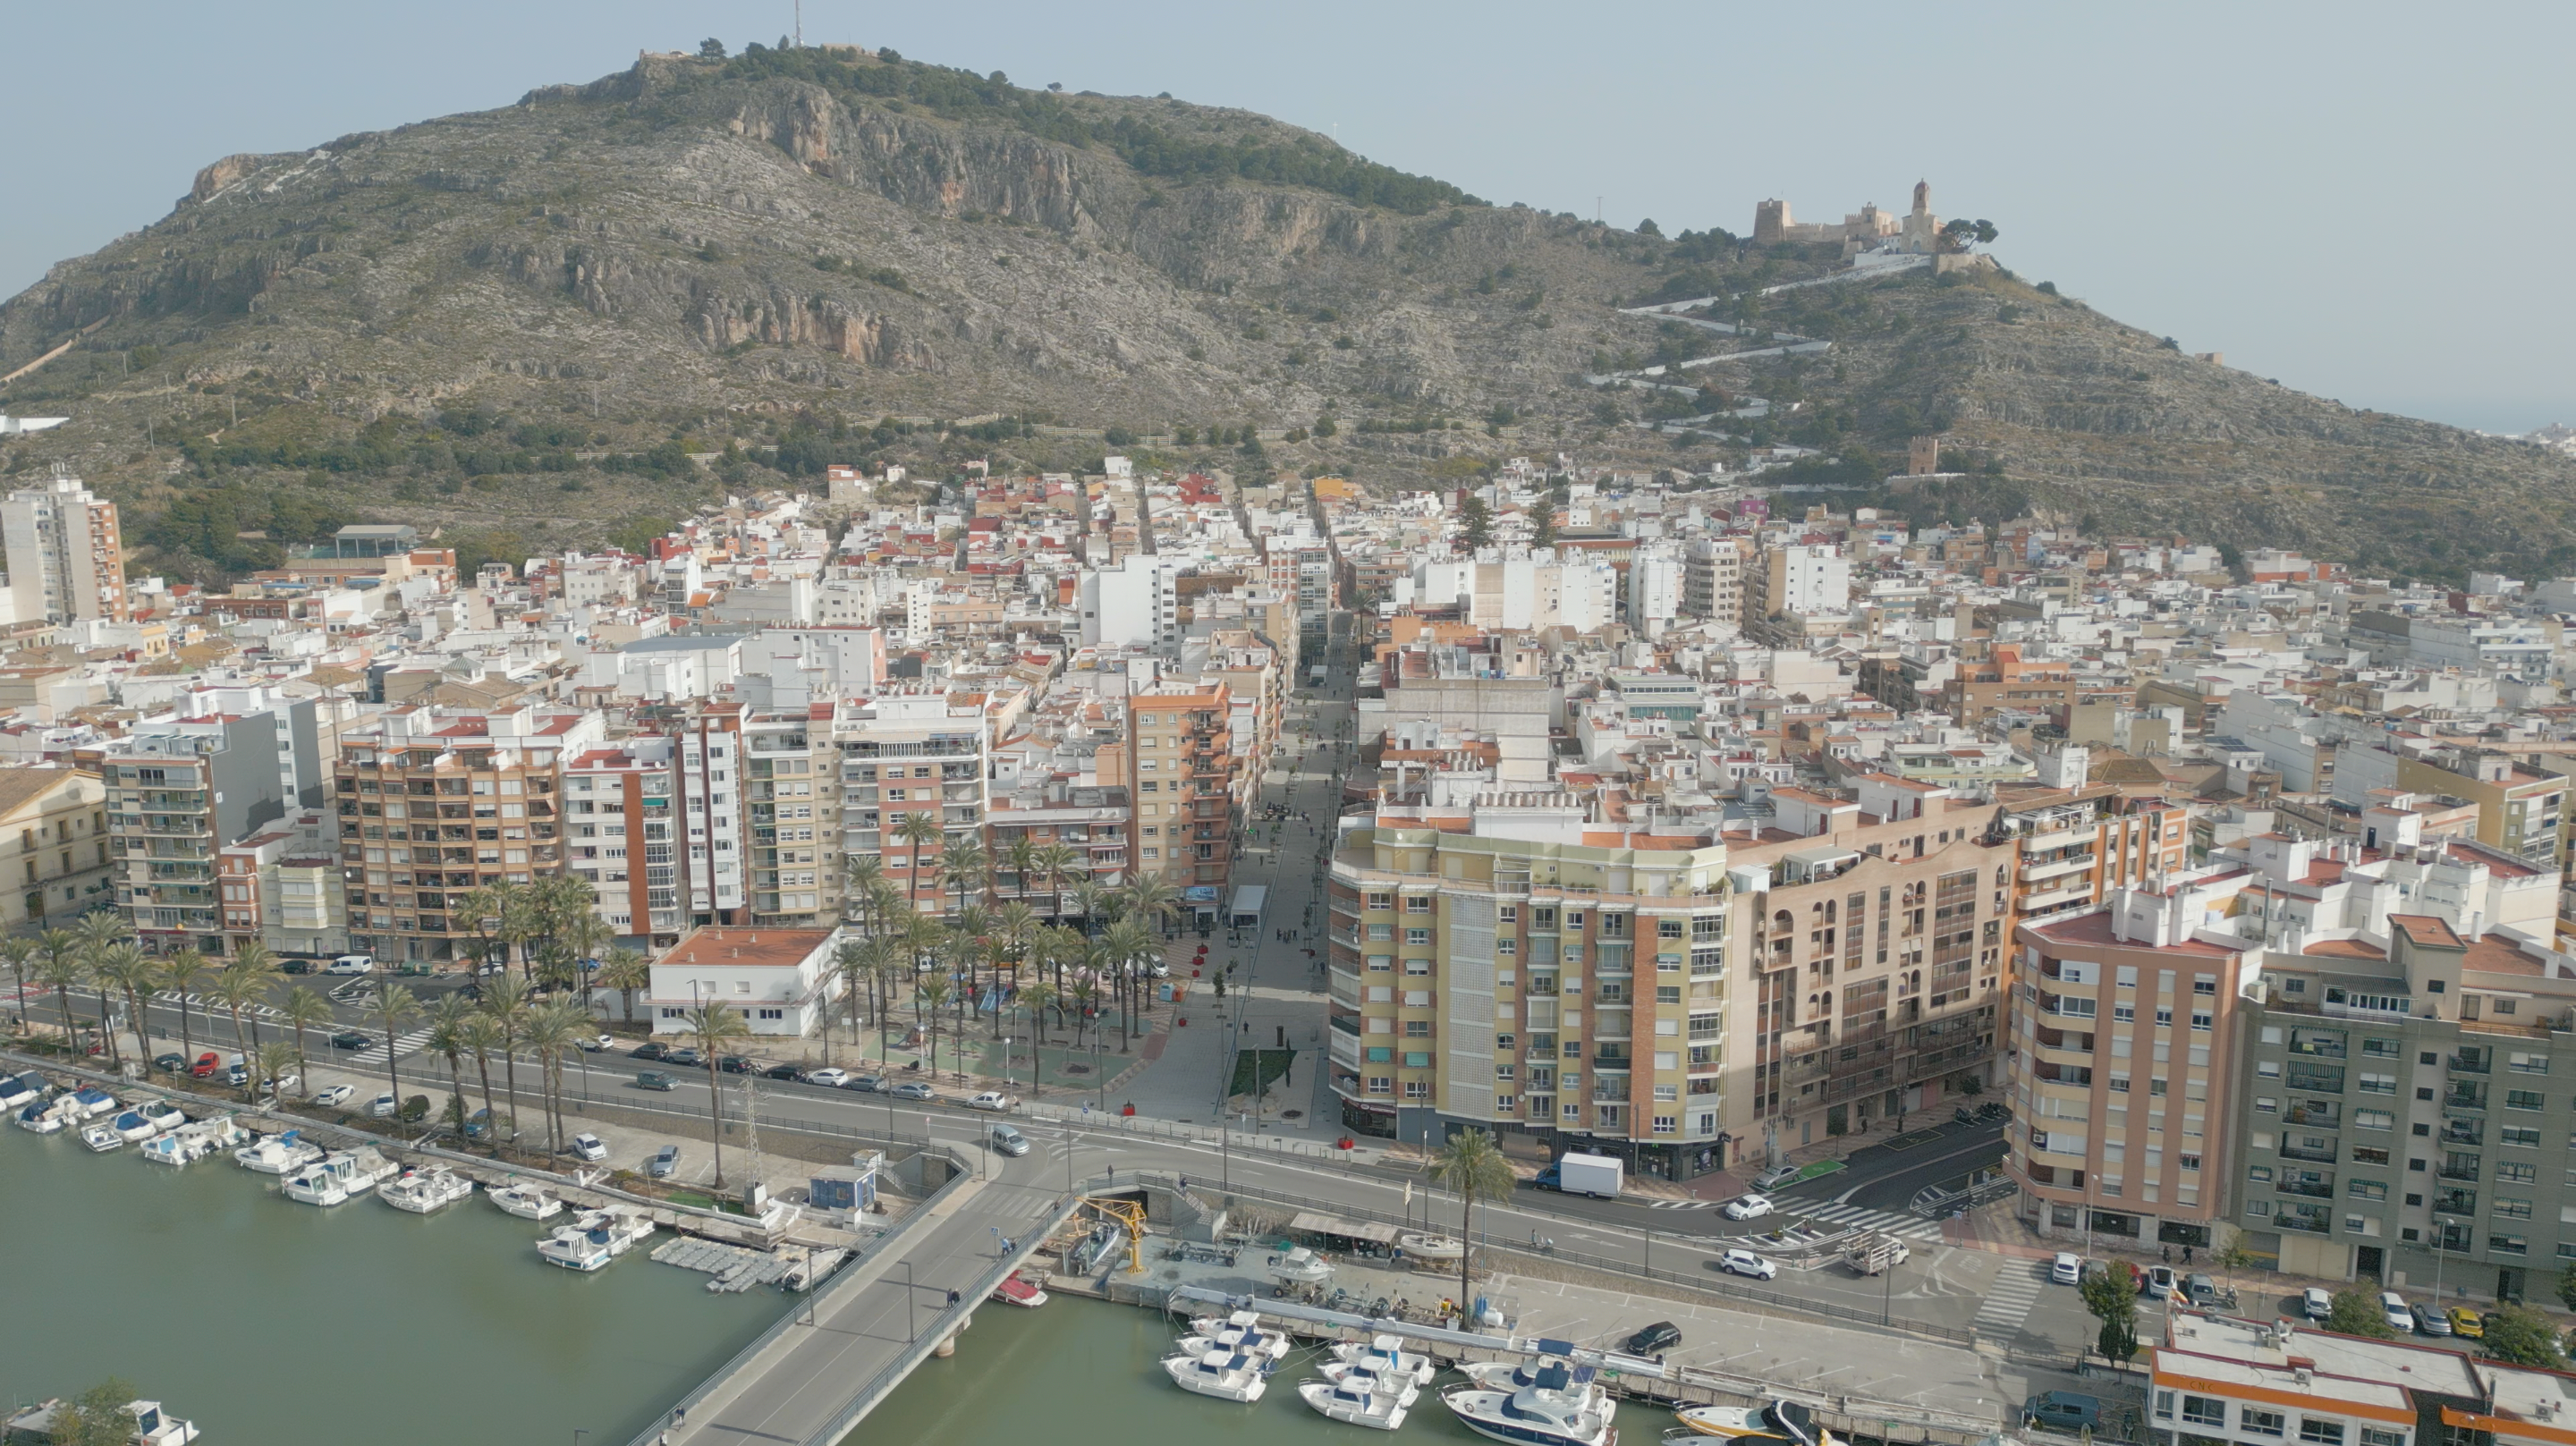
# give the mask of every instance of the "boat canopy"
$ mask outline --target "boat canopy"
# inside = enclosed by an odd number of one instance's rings
[[[1353,1221],[1318,1212],[1300,1211],[1289,1222],[1290,1231],[1329,1235],[1389,1244],[1396,1243],[1398,1227],[1372,1222]]]

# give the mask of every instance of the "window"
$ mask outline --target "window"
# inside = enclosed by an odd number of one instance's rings
[[[2212,1029],[2213,1017],[2212,1013],[2195,1011],[2191,1016],[2191,1030],[2198,1032],[2208,1032]]]
[[[2225,1404],[2222,1399],[2186,1394],[2181,1399],[2182,1420],[2188,1423],[2224,1428],[2225,1423]]]
[[[2526,1236],[2496,1232],[2489,1235],[2489,1249],[2492,1254],[2521,1256],[2528,1254],[2528,1244]]]
[[[2526,1162],[2499,1161],[2495,1167],[2495,1179],[2500,1184],[2520,1183],[2525,1184],[2536,1183],[2537,1174],[2536,1165]]]
[[[2239,1412],[2239,1429],[2248,1434],[2280,1438],[2285,1434],[2285,1418],[2282,1413],[2250,1406],[2241,1406]]]
[[[1405,932],[1405,943],[1410,946],[1427,946],[1430,942],[1430,930],[1426,928],[1408,928]]]
[[[2538,1148],[2541,1143],[2541,1129],[2535,1126],[2503,1125],[2499,1131],[2499,1143],[2508,1147]]]
[[[2504,1102],[2506,1109],[2522,1111],[2541,1111],[2544,1107],[2544,1095],[2541,1091],[2516,1089],[2506,1091]]]
[[[2360,1092],[2394,1096],[2398,1083],[2393,1075],[2379,1073],[2363,1072],[2357,1076],[2357,1087]]]
[[[2311,1446],[2344,1446],[2344,1427],[2342,1423],[2303,1416],[2301,1422],[2301,1440]]]
[[[2384,1182],[2355,1178],[2347,1181],[2347,1195],[2351,1198],[2376,1201],[2385,1200],[2387,1196],[2387,1188]]]
[[[2392,1130],[2395,1122],[2393,1112],[2371,1109],[2356,1109],[2353,1114],[2353,1124],[2357,1129]]]
[[[2183,1153],[2178,1155],[2179,1168],[2184,1171],[2197,1172],[2201,1167],[2201,1156],[2193,1153]]]
[[[2360,1446],[2405,1446],[2407,1434],[2403,1431],[2368,1427],[2360,1427],[2359,1434]]]
[[[2114,1022],[2127,1022],[2135,1020],[2135,1007],[2131,1004],[2122,1003],[2114,1005]]]
[[[2524,1220],[2532,1219],[2532,1201],[2524,1198],[2499,1197],[2493,1203],[2492,1214],[2498,1218]]]
[[[1657,1115],[1653,1117],[1652,1133],[1658,1135],[1668,1135],[1677,1133],[1677,1116]]]
[[[2507,1069],[2512,1072],[2534,1074],[2547,1074],[2549,1067],[2548,1055],[2543,1054],[2531,1054],[2515,1052],[2507,1054]]]

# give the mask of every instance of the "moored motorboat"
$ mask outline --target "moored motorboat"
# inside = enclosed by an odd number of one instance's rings
[[[1540,1369],[1536,1383],[1510,1392],[1491,1390],[1469,1383],[1450,1387],[1440,1393],[1442,1402],[1462,1425],[1479,1435],[1516,1446],[1610,1446],[1615,1439],[1608,1413],[1587,1408],[1576,1388],[1589,1383],[1590,1367],[1573,1370],[1551,1364]]]
[[[146,1140],[161,1132],[162,1126],[138,1108],[124,1111],[115,1116],[110,1125],[125,1142],[135,1142]]]
[[[1238,1310],[1225,1317],[1208,1316],[1190,1320],[1191,1335],[1182,1341],[1185,1350],[1192,1341],[1203,1341],[1202,1352],[1237,1348],[1275,1362],[1287,1354],[1293,1343],[1284,1332],[1266,1330],[1260,1326],[1258,1313],[1248,1310]]]
[[[144,1160],[176,1166],[184,1166],[239,1145],[248,1135],[229,1114],[207,1121],[184,1124],[147,1142],[141,1152]]]
[[[1540,1372],[1554,1366],[1567,1371],[1568,1383],[1566,1390],[1588,1409],[1597,1410],[1607,1419],[1615,1414],[1616,1401],[1598,1379],[1587,1373],[1579,1385],[1574,1383],[1575,1370],[1561,1358],[1541,1356],[1533,1359],[1486,1362],[1462,1362],[1456,1368],[1481,1388],[1511,1392],[1536,1384]]]
[[[89,1150],[102,1153],[122,1148],[128,1140],[111,1124],[88,1124],[80,1130],[80,1139]]]
[[[68,1097],[59,1097],[52,1100],[41,1100],[22,1106],[15,1118],[21,1128],[40,1134],[59,1133],[68,1127],[72,1118],[68,1105]]]
[[[363,1193],[402,1173],[402,1167],[371,1146],[361,1146],[352,1151],[329,1153],[322,1162],[339,1175],[351,1195]]]
[[[16,1109],[41,1099],[46,1095],[48,1088],[42,1077],[33,1071],[12,1075],[0,1075],[0,1109]]]
[[[542,1221],[560,1213],[565,1207],[563,1202],[535,1184],[514,1183],[488,1189],[487,1197],[506,1213],[519,1218]]]
[[[1436,1362],[1426,1355],[1404,1351],[1402,1338],[1391,1334],[1379,1334],[1366,1343],[1347,1341],[1336,1344],[1331,1350],[1335,1360],[1358,1366],[1390,1379],[1408,1379],[1419,1385],[1428,1385],[1438,1370]]]
[[[82,1086],[68,1097],[78,1118],[86,1119],[115,1113],[119,1109],[118,1101],[110,1094],[93,1086]]]
[[[1163,1358],[1161,1365],[1178,1386],[1195,1393],[1248,1404],[1259,1400],[1267,1386],[1267,1362],[1245,1353],[1219,1350],[1196,1354],[1184,1349]]]
[[[299,1130],[288,1130],[280,1134],[265,1137],[235,1150],[233,1157],[238,1165],[255,1172],[284,1175],[321,1159],[325,1152],[317,1145],[301,1139]]]
[[[397,1179],[384,1183],[377,1191],[379,1198],[396,1208],[419,1214],[434,1213],[469,1196],[475,1187],[472,1181],[444,1167],[426,1171],[406,1171]]]
[[[300,1169],[285,1176],[279,1188],[286,1197],[297,1202],[325,1207],[333,1207],[346,1202],[351,1194],[342,1175],[332,1169],[327,1160],[308,1163]]]
[[[1407,1256],[1419,1261],[1435,1263],[1458,1261],[1466,1251],[1463,1242],[1451,1237],[1426,1234],[1406,1234],[1399,1237],[1397,1243]]]
[[[1391,1431],[1402,1427],[1408,1403],[1395,1394],[1381,1394],[1368,1388],[1376,1383],[1373,1377],[1359,1376],[1337,1381],[1329,1379],[1309,1379],[1295,1387],[1299,1396],[1309,1407],[1333,1421]]]
[[[572,1224],[562,1225],[537,1243],[540,1256],[550,1263],[585,1272],[596,1271],[655,1232],[654,1222],[637,1210],[601,1209],[580,1212]]]
[[[1365,1367],[1338,1360],[1324,1360],[1317,1364],[1318,1371],[1326,1379],[1338,1384],[1344,1384],[1376,1394],[1396,1396],[1402,1405],[1411,1406],[1417,1399],[1422,1386],[1409,1376],[1387,1376]]]
[[[1789,1401],[1775,1401],[1760,1407],[1699,1406],[1678,1411],[1678,1419],[1695,1435],[1742,1442],[1749,1446],[1842,1446],[1841,1442],[1816,1424],[1811,1408]]]
[[[1047,1303],[1049,1298],[1046,1292],[1035,1284],[1015,1274],[1003,1279],[996,1287],[991,1296],[994,1301],[1021,1307],[1034,1309]]]
[[[159,1131],[174,1129],[186,1122],[186,1115],[181,1108],[169,1100],[156,1099],[143,1102],[138,1108],[138,1112]]]

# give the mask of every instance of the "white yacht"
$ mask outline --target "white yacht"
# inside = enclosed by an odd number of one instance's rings
[[[90,1124],[81,1128],[80,1137],[84,1145],[93,1152],[107,1152],[122,1148],[128,1141],[112,1124]]]
[[[1332,1355],[1338,1361],[1361,1367],[1384,1377],[1410,1380],[1419,1385],[1428,1385],[1438,1370],[1436,1362],[1426,1355],[1402,1351],[1402,1338],[1389,1334],[1375,1335],[1369,1342],[1341,1342],[1332,1347]]]
[[[562,1201],[535,1184],[513,1183],[488,1190],[486,1195],[504,1212],[519,1218],[541,1221],[560,1213],[565,1207]]]
[[[110,1125],[125,1142],[136,1142],[146,1140],[161,1132],[164,1126],[155,1118],[138,1108],[124,1111],[115,1116]]]
[[[113,1096],[92,1086],[84,1086],[69,1095],[72,1107],[78,1118],[86,1119],[115,1113],[120,1106]]]
[[[346,1202],[352,1196],[343,1177],[325,1162],[308,1162],[300,1169],[284,1177],[280,1189],[286,1197],[297,1202],[330,1208]]]
[[[556,1227],[552,1234],[537,1243],[541,1257],[554,1264],[585,1272],[595,1271],[654,1233],[655,1224],[641,1212],[628,1209],[600,1209],[581,1212],[572,1223]]]
[[[1568,1371],[1564,1366],[1550,1365],[1540,1368],[1535,1383],[1510,1392],[1482,1388],[1471,1383],[1450,1387],[1441,1393],[1442,1402],[1463,1426],[1484,1437],[1518,1446],[1608,1446],[1616,1439],[1608,1413],[1585,1407],[1579,1388],[1590,1383],[1591,1367]]]
[[[322,1158],[325,1152],[318,1146],[299,1138],[300,1131],[289,1130],[277,1135],[268,1136],[235,1150],[233,1157],[238,1165],[256,1172],[284,1175]]]
[[[174,1102],[157,1099],[144,1102],[138,1106],[138,1112],[159,1131],[174,1129],[186,1122],[186,1115]]]
[[[1456,1238],[1427,1234],[1404,1234],[1396,1242],[1409,1258],[1433,1263],[1458,1261],[1465,1254],[1465,1244]]]
[[[1291,1284],[1314,1284],[1330,1279],[1335,1268],[1307,1247],[1296,1247],[1286,1252],[1270,1257],[1267,1270],[1274,1279]]]
[[[1678,1419],[1694,1434],[1741,1442],[1746,1446],[1844,1446],[1815,1423],[1810,1407],[1788,1401],[1776,1401],[1761,1407],[1698,1406],[1678,1411]]]
[[[420,1214],[434,1213],[469,1196],[475,1187],[471,1180],[442,1167],[428,1171],[406,1171],[398,1178],[382,1185],[378,1192],[379,1198],[396,1208]]]
[[[1284,1358],[1293,1343],[1285,1332],[1265,1330],[1260,1326],[1257,1313],[1243,1309],[1223,1318],[1213,1316],[1196,1318],[1190,1322],[1191,1333],[1178,1343],[1178,1348],[1186,1351],[1194,1349],[1201,1354],[1219,1351],[1240,1350],[1271,1363]]]
[[[1537,1383],[1539,1373],[1552,1366],[1568,1371],[1568,1390],[1586,1409],[1599,1411],[1606,1419],[1615,1414],[1616,1401],[1598,1379],[1584,1372],[1585,1379],[1578,1385],[1572,1379],[1578,1372],[1565,1359],[1543,1355],[1534,1359],[1487,1362],[1463,1362],[1456,1368],[1478,1387],[1505,1392],[1514,1392]]]
[[[1365,1367],[1338,1360],[1326,1360],[1318,1363],[1317,1369],[1324,1378],[1336,1384],[1350,1385],[1373,1394],[1396,1396],[1400,1405],[1412,1406],[1423,1387],[1410,1376],[1387,1376]]]
[[[1257,1402],[1266,1388],[1268,1361],[1240,1352],[1231,1352],[1220,1349],[1196,1355],[1186,1348],[1164,1358],[1160,1363],[1177,1385],[1195,1393],[1243,1403]]]
[[[40,1075],[32,1071],[14,1075],[0,1075],[0,1109],[15,1109],[42,1099],[47,1092],[47,1085]]]
[[[40,1134],[51,1134],[60,1132],[67,1128],[71,1121],[68,1095],[51,1100],[41,1100],[23,1106],[15,1117],[21,1128]]]
[[[371,1146],[361,1146],[354,1150],[327,1154],[322,1163],[342,1178],[351,1195],[363,1193],[402,1173],[402,1167]]]
[[[142,1148],[142,1156],[146,1161],[176,1166],[184,1166],[222,1151],[238,1147],[248,1135],[229,1114],[207,1121],[184,1124],[149,1141]]]
[[[1391,1431],[1401,1427],[1407,1412],[1407,1402],[1396,1394],[1380,1394],[1372,1389],[1376,1379],[1362,1375],[1339,1380],[1311,1378],[1295,1387],[1300,1398],[1313,1409],[1333,1421]]]

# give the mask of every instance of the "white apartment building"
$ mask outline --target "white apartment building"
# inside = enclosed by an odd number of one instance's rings
[[[1628,580],[1627,614],[1630,627],[1651,638],[1660,635],[1664,623],[1680,616],[1687,568],[1679,548],[1669,543],[1640,548],[1631,561]]]
[[[1415,595],[1424,606],[1460,606],[1464,620],[1481,627],[1533,630],[1562,626],[1586,632],[1615,622],[1618,594],[1615,568],[1587,559],[1560,561],[1543,549],[1541,555],[1501,556],[1490,549],[1476,559],[1418,563],[1414,571]]]
[[[1091,569],[1081,574],[1077,588],[1081,641],[1085,646],[1148,647],[1167,656],[1177,656],[1181,635],[1177,614],[1177,567],[1147,554],[1130,554],[1114,569]]]
[[[8,614],[0,619],[0,629],[20,629],[90,620],[128,621],[121,536],[116,505],[92,495],[78,479],[59,475],[42,485],[14,490],[0,506],[0,546],[5,546],[7,577],[0,599]]]
[[[1772,548],[1764,560],[1766,586],[1762,605],[1764,617],[1786,613],[1806,617],[1842,616],[1850,609],[1851,579],[1850,561],[1834,546],[1797,544]]]

